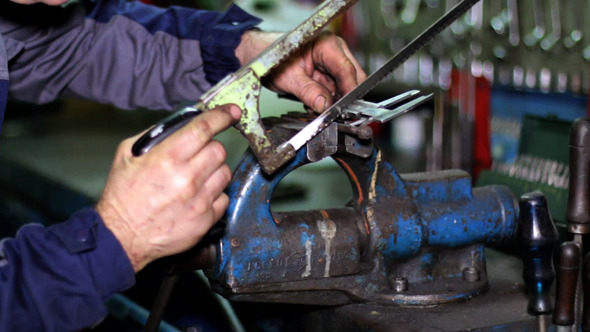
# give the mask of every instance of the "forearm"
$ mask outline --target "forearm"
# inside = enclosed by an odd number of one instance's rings
[[[115,292],[124,290],[133,285],[135,280],[131,265],[118,241],[102,223],[97,213],[92,208],[78,212],[67,221],[48,228],[38,225],[23,226],[14,239],[3,240],[0,245],[0,330],[5,331],[72,331],[92,326],[104,318],[107,313],[104,301]]]
[[[245,32],[242,36],[240,42],[235,51],[235,55],[241,65],[245,65],[250,61],[257,56],[276,40],[280,38],[283,33],[277,32],[266,32],[256,29]]]
[[[180,101],[195,100],[228,73],[236,70],[240,65],[234,54],[243,32],[260,22],[234,6],[224,14],[181,8],[160,9],[135,2],[113,2],[97,1],[95,6],[84,9],[70,6],[64,8],[44,6],[41,10],[25,6],[27,11],[16,17],[60,16],[60,24],[51,22],[50,26],[34,25],[11,21],[4,13],[22,10],[18,5],[0,3],[0,31],[9,42],[19,42],[21,49],[10,62],[11,77],[19,77],[11,82],[11,93],[14,97],[35,102],[46,102],[60,95],[69,95],[111,104],[127,109],[141,107],[160,109],[171,109]],[[5,8],[11,6],[10,11]]]

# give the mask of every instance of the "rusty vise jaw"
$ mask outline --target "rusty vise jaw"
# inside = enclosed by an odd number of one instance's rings
[[[319,132],[312,138],[305,143],[307,159],[312,163],[337,153],[345,153],[366,158],[374,152],[372,127],[368,126],[372,123],[385,123],[416,108],[430,99],[432,95],[419,96],[420,90],[411,90],[377,103],[360,100],[356,101],[343,110],[341,116],[332,122],[326,124],[324,129]],[[277,141],[288,142],[290,137],[295,137],[292,133],[299,133],[307,129],[318,118],[311,114],[299,112],[290,112],[280,117],[272,117],[263,119],[263,124],[268,130],[268,136]]]

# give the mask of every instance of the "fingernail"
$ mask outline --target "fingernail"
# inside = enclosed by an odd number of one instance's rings
[[[235,105],[231,105],[229,109],[230,111],[231,116],[236,120],[239,120],[241,117],[241,109]]]
[[[323,96],[319,95],[321,96],[316,97],[316,99],[314,103],[314,107],[316,111],[322,112],[324,111],[326,107],[326,103],[327,99]]]

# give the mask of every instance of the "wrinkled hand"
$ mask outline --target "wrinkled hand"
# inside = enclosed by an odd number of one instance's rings
[[[228,196],[222,192],[232,177],[229,167],[225,164],[226,152],[222,144],[212,139],[216,134],[233,124],[240,116],[240,110],[234,105],[226,105],[216,109],[203,113],[155,147],[148,153],[138,157],[132,157],[131,148],[138,136],[123,141],[118,148],[108,180],[101,198],[98,203],[96,209],[103,219],[105,224],[115,235],[126,252],[136,272],[152,261],[162,257],[182,252],[194,246],[222,216],[228,205]]]
[[[352,54],[344,41],[332,33],[325,32],[304,46],[275,69],[265,79],[265,85],[273,91],[293,94],[309,107],[320,113],[327,109],[333,102],[350,91],[366,78],[366,74]],[[244,33],[241,43],[236,50],[236,56],[242,64],[247,63],[273,42],[281,36],[281,34],[252,30]]]

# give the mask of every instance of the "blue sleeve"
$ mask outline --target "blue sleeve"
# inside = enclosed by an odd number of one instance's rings
[[[0,242],[0,331],[72,331],[90,327],[100,322],[108,314],[104,301],[114,293],[131,287],[135,282],[134,272],[130,262],[120,244],[114,236],[104,225],[100,217],[94,209],[84,209],[73,215],[68,221],[48,227],[33,224],[22,227],[15,238],[5,239]]]
[[[107,22],[117,15],[125,17],[141,25],[152,34],[159,32],[164,32],[181,39],[190,39],[199,41],[207,80],[212,84],[216,83],[228,74],[237,70],[241,66],[233,53],[240,42],[242,34],[247,30],[259,24],[261,20],[248,14],[236,5],[231,5],[225,13],[191,9],[174,6],[165,9],[144,4],[138,1],[128,1],[124,0],[112,1],[93,0],[88,2],[88,17],[100,22]]]
[[[233,5],[224,13],[178,7],[160,8],[135,1],[117,0],[87,0],[62,7],[55,7],[39,5],[21,5],[2,0],[0,4],[0,33],[9,51],[10,88],[9,92],[14,98],[37,103],[46,103],[60,96],[69,96],[113,105],[122,109],[135,109],[140,108],[174,110],[179,103],[196,101],[200,96],[225,76],[239,68],[239,63],[234,54],[244,32],[261,21]]]

